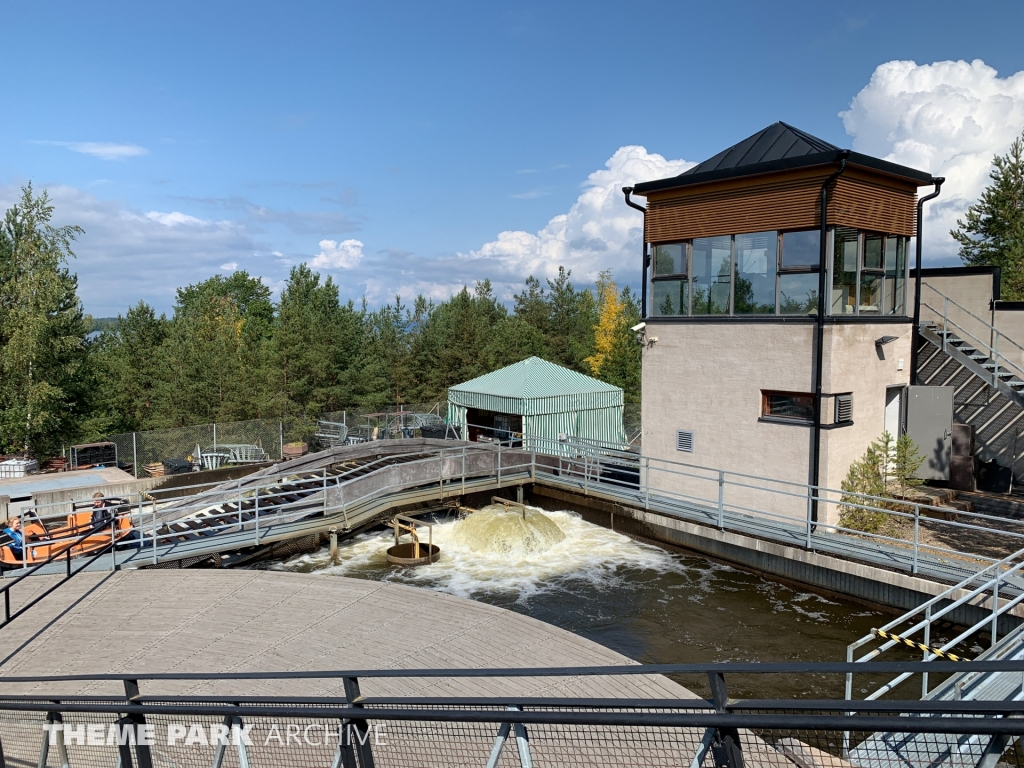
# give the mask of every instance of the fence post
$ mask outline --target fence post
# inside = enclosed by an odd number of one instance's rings
[[[133,470],[135,478],[138,479],[139,477],[139,470],[137,452],[137,433],[133,431],[132,435],[133,439]]]
[[[285,460],[284,459],[283,449],[284,445],[283,430],[283,421],[279,421],[279,443],[280,451],[279,456],[281,461]]]
[[[259,545],[259,486],[257,486],[255,490],[254,503],[254,516],[255,544]]]
[[[215,421],[212,426],[213,436],[213,446],[215,453],[217,449],[217,426]]]
[[[583,455],[584,463],[583,471],[584,475],[584,494],[588,496],[588,490],[589,468],[588,458],[586,454]]]
[[[717,506],[718,514],[718,526],[720,530],[724,530],[724,471],[719,469],[718,476],[718,502]]]
[[[919,524],[920,512],[919,505],[915,503],[914,514],[914,530],[913,553],[912,574],[918,574],[919,543]]]
[[[155,566],[158,562],[157,547],[157,530],[156,507],[155,503],[153,503],[152,514],[152,536],[153,544],[152,548],[153,552],[153,563]]]
[[[111,533],[111,540],[110,544],[111,550],[111,555],[112,571],[117,571],[118,569],[116,558],[116,516],[111,516],[111,525],[110,529]]]

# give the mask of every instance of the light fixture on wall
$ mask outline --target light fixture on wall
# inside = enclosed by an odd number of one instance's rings
[[[900,337],[889,335],[885,335],[875,340],[875,345],[880,348],[893,342],[897,340]]]

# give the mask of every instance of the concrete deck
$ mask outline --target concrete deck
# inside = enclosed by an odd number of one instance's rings
[[[424,589],[356,579],[279,572],[184,569],[81,574],[0,631],[0,675],[274,671],[360,669],[528,667],[627,664],[636,663],[600,645],[537,620],[496,607]],[[690,697],[691,693],[665,678],[644,676],[578,683],[564,678],[521,679],[502,682],[480,679],[404,681],[366,680],[364,695],[496,695],[511,690],[537,695]],[[231,681],[217,685],[218,694],[343,696],[341,680]],[[14,587],[11,605],[15,609],[52,584],[53,577],[34,577]],[[142,692],[214,693],[207,684],[166,682],[142,684]],[[121,694],[119,684],[59,683],[59,694]],[[3,684],[2,693],[42,693],[42,687]]]

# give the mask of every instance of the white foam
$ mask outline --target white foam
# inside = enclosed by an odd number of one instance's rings
[[[319,572],[330,575],[355,576],[384,571],[378,578],[437,589],[467,598],[485,592],[517,594],[521,600],[546,590],[571,588],[571,582],[580,581],[599,588],[619,587],[639,571],[684,573],[692,570],[663,549],[637,542],[624,535],[584,521],[578,514],[568,511],[544,511],[544,515],[564,533],[564,538],[543,549],[532,547],[481,547],[469,537],[460,534],[458,520],[434,524],[433,542],[442,548],[439,562],[424,566],[403,568],[386,565],[385,551],[394,541],[390,531],[365,535],[339,547],[339,563],[332,566],[326,549],[272,566],[276,569]],[[426,540],[426,532],[421,528],[421,540]]]

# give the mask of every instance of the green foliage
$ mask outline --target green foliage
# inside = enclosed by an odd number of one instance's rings
[[[627,403],[639,403],[641,351],[629,329],[640,320],[640,303],[628,288],[618,291],[609,273],[601,273],[600,300],[591,289],[575,287],[566,268],[544,283],[531,275],[508,309],[486,280],[439,303],[419,295],[410,307],[399,297],[375,310],[340,301],[338,284],[302,265],[293,268],[276,304],[261,280],[241,271],[178,288],[173,313],[167,318],[142,301],[116,318],[95,319],[84,316],[76,294],[76,278],[65,268],[78,227],[50,227],[52,209],[46,197],[26,188],[19,203],[8,212],[0,230],[0,451],[27,450],[42,458],[60,451],[61,445],[98,439],[112,433],[224,421],[287,416],[309,424],[323,413],[354,406],[384,409],[402,403],[442,400],[451,386],[535,355],[623,387]]]
[[[74,255],[70,246],[82,230],[75,226],[53,227],[50,223],[53,211],[45,192],[37,196],[28,185],[17,203],[7,211],[0,228],[0,452],[19,451],[45,458],[59,451],[64,436],[77,433],[89,411],[93,380],[87,339],[88,329],[77,294],[77,279],[65,266]]]
[[[1002,269],[1002,297],[1007,300],[1024,300],[1024,133],[1010,147],[1006,155],[994,157],[990,175],[991,183],[983,192],[979,200],[967,210],[966,220],[957,220],[957,228],[950,233],[960,245],[960,255],[964,263],[971,265],[997,265]]]
[[[870,444],[862,457],[852,463],[841,485],[843,493],[839,526],[869,533],[892,533],[899,525],[898,519],[883,510],[907,511],[907,505],[897,500],[921,482],[912,478],[925,458],[918,453],[918,446],[906,433],[896,439],[888,431]],[[875,499],[862,499],[861,495],[879,497]]]

